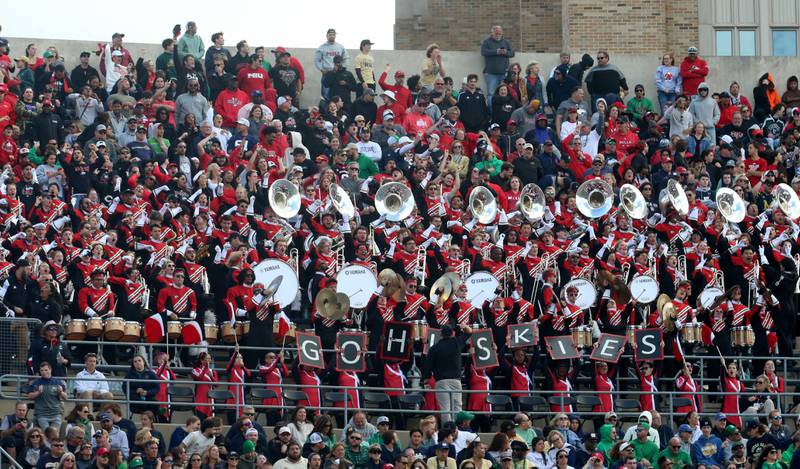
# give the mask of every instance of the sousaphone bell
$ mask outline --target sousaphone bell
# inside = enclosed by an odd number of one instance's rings
[[[777,184],[775,191],[777,204],[786,215],[788,217],[793,220],[800,218],[800,199],[792,187],[785,183]]]
[[[331,183],[329,191],[329,196],[332,203],[336,210],[344,217],[352,218],[355,214],[355,208],[349,194],[339,185],[335,183]]]
[[[495,220],[497,213],[497,200],[495,195],[487,187],[479,186],[474,188],[470,194],[468,201],[468,206],[471,213],[476,220],[482,224],[488,224]]]
[[[630,184],[625,183],[621,187],[619,193],[620,205],[623,209],[631,218],[639,220],[644,219],[648,214],[648,208],[644,197],[638,188]]]
[[[717,190],[716,197],[717,210],[729,223],[740,223],[744,218],[746,214],[746,207],[742,198],[733,190],[729,188],[721,188]]]
[[[386,220],[395,222],[405,220],[413,211],[415,204],[411,191],[405,184],[397,182],[389,182],[380,186],[375,195],[375,205],[376,209]]]
[[[576,193],[576,205],[579,211],[585,216],[590,219],[600,218],[609,212],[613,205],[614,199],[612,187],[605,181],[601,179],[591,179],[582,183],[579,187]]]
[[[298,214],[301,207],[301,198],[298,190],[294,183],[286,179],[279,179],[270,186],[268,193],[268,200],[273,211],[280,217],[286,219],[291,218]]]
[[[545,213],[545,207],[546,205],[545,196],[542,190],[538,185],[532,183],[524,186],[521,192],[519,202],[520,206],[520,210],[528,221],[534,223],[542,219]]]
[[[662,213],[667,214],[670,203],[679,215],[684,216],[688,214],[689,210],[689,206],[688,199],[682,186],[675,179],[668,179],[667,186],[659,195],[659,203]]]

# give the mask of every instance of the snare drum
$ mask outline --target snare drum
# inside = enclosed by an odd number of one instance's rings
[[[104,326],[103,323],[103,319],[99,317],[93,317],[86,320],[86,332],[88,336],[93,337],[98,337],[102,335]]]
[[[586,326],[578,326],[570,329],[573,341],[576,348],[582,348],[591,347],[592,342],[591,333],[591,329]]]
[[[627,328],[627,333],[628,341],[629,345],[633,348],[636,348],[635,333],[635,331],[640,330],[644,328],[644,326],[640,325],[628,325]]]
[[[417,320],[412,322],[413,336],[414,341],[419,341],[419,342],[427,340],[428,330],[428,323],[424,320]]]
[[[177,338],[181,337],[182,325],[180,321],[168,321],[167,326],[168,338],[172,340],[179,339]]]
[[[743,326],[732,327],[732,334],[731,334],[733,345],[737,347],[747,347],[746,328]]]
[[[124,335],[122,336],[121,341],[126,342],[138,342],[141,336],[141,327],[140,323],[132,321],[126,321],[124,324]]]
[[[82,319],[73,319],[67,323],[65,333],[65,338],[68,340],[82,340],[86,338],[87,330],[86,321]]]
[[[701,338],[700,325],[695,323],[688,323],[683,325],[681,332],[682,341],[688,344],[694,344],[700,341]]]
[[[226,322],[221,324],[221,334],[223,342],[228,343],[234,343],[236,340],[236,326],[230,322]]]
[[[211,324],[204,324],[204,335],[206,340],[208,344],[212,345],[216,343],[218,336],[218,326]]]
[[[104,328],[104,338],[111,341],[117,341],[121,339],[125,333],[125,323],[124,319],[115,317],[111,317],[105,321]]]
[[[751,326],[749,325],[745,327],[745,342],[747,347],[751,347],[754,345],[755,341],[755,335],[753,330]]]

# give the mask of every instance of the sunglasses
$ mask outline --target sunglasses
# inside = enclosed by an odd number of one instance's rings
[[[674,449],[680,449],[681,446],[679,445],[671,445],[671,448]]]

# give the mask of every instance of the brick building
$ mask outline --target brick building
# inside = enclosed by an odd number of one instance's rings
[[[573,54],[605,48],[611,53],[642,54],[683,53],[689,45],[697,45],[705,56],[797,56],[800,19],[800,2],[793,0],[672,0],[668,1],[624,0],[599,1],[594,0],[396,0],[395,49],[423,49],[435,41],[445,50],[475,51],[489,34],[492,25],[499,24],[517,49],[528,52],[553,53],[568,51]]]

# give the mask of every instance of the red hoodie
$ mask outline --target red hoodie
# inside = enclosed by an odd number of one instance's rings
[[[682,85],[682,90],[685,95],[690,96],[696,95],[698,86],[704,81],[709,72],[708,66],[706,61],[698,57],[692,62],[687,56],[682,62],[680,66],[680,74],[683,80]]]
[[[238,115],[238,110],[251,101],[249,95],[240,89],[230,91],[226,87],[218,96],[214,104],[215,109],[223,118],[223,122],[222,127],[231,128],[235,127]]]
[[[267,72],[263,67],[258,67],[254,69],[249,66],[240,68],[237,75],[237,79],[240,89],[245,92],[248,96],[252,94],[253,91],[261,91],[262,95],[265,95],[267,89],[271,88],[271,82]]]
[[[393,107],[397,109],[395,112],[396,116],[405,112],[405,110],[413,105],[412,96],[411,92],[406,86],[394,85],[389,84],[385,81],[387,77],[387,72],[384,71],[379,78],[379,84],[382,89],[391,91],[394,93],[397,100]]]

